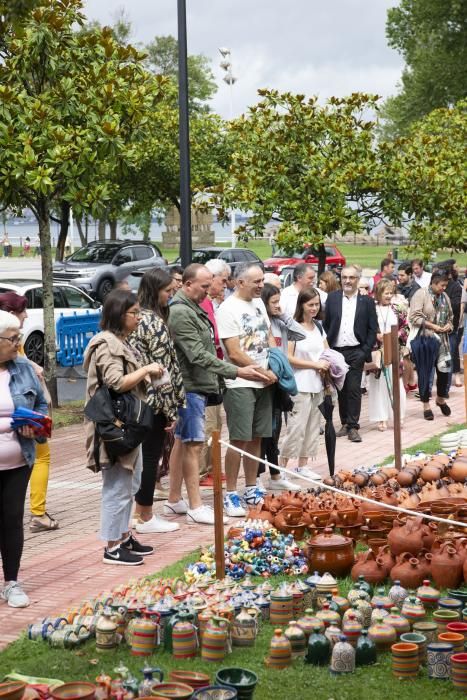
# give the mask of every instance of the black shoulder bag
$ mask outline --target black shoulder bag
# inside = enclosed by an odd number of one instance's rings
[[[86,405],[84,411],[87,418],[93,422],[95,427],[94,446],[95,473],[99,472],[101,468],[99,456],[100,444],[103,443],[111,465],[115,464],[119,457],[129,453],[141,444],[147,433],[153,426],[153,412],[150,406],[130,392],[117,393],[104,384],[101,373],[96,363],[96,372],[98,380],[98,388]],[[124,371],[125,375],[127,366],[124,360]]]

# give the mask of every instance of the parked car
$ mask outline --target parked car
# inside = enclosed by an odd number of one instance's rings
[[[26,297],[28,303],[27,308],[28,316],[25,320],[22,332],[25,353],[28,358],[40,365],[44,364],[44,330],[43,307],[43,290],[41,281],[24,279],[1,279],[0,284],[0,293],[11,291]],[[94,300],[87,294],[77,287],[63,283],[53,285],[54,301],[54,313],[56,322],[61,315],[84,314],[88,311],[93,311],[101,307],[100,303]]]
[[[255,252],[251,250],[243,248],[221,248],[213,246],[207,246],[209,247],[197,248],[192,251],[192,263],[205,264],[208,260],[218,258],[228,264],[233,272],[238,265],[245,263],[251,263],[255,262],[263,268],[263,263]],[[180,265],[182,263],[178,257],[172,264]]]
[[[165,266],[167,261],[163,257],[159,248],[153,243],[133,241],[97,241],[88,244],[66,258],[65,262],[55,262],[53,268],[53,280],[59,282],[70,282],[98,300],[103,301],[113,287],[115,283],[126,278],[134,269],[145,269],[156,266]]]
[[[310,246],[304,246],[289,256],[279,249],[271,258],[264,260],[264,270],[267,272],[272,272],[279,275],[284,267],[294,266],[300,263],[309,263],[318,266],[318,255],[316,250]],[[346,259],[338,248],[333,245],[325,245],[326,255],[326,269],[339,271],[346,265]]]

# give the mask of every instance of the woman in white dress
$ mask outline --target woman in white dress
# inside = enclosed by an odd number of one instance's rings
[[[392,374],[391,369],[382,367],[381,372],[373,372],[369,374],[367,387],[368,391],[368,405],[370,422],[378,424],[378,428],[381,432],[387,429],[388,423],[393,414],[391,399],[392,391]],[[375,298],[379,329],[377,337],[379,347],[382,349],[383,335],[390,332],[392,325],[399,325],[398,317],[392,306],[392,301],[394,293],[394,283],[388,279],[383,279],[378,282],[375,289]],[[406,396],[402,379],[400,378],[400,394],[401,422],[404,418],[405,412]]]
[[[323,381],[322,376],[329,368],[329,362],[320,359],[322,352],[328,347],[324,330],[318,320],[321,310],[320,296],[316,288],[309,288],[299,293],[294,319],[300,324],[306,336],[304,340],[288,343],[288,358],[293,368],[299,394],[293,397],[294,407],[288,418],[287,432],[281,448],[281,464],[286,467],[289,459],[298,459],[298,466],[295,470],[299,477],[322,478],[306,467],[309,459],[317,456],[321,413],[318,408],[323,399]]]

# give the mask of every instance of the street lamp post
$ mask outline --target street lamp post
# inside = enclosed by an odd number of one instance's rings
[[[178,78],[179,88],[179,130],[180,174],[180,249],[181,263],[184,268],[192,262],[191,203],[190,180],[189,120],[188,107],[188,85],[187,52],[186,7],[186,0],[177,0],[178,22],[178,54],[179,74]]]
[[[231,50],[228,48],[218,48],[222,56],[222,60],[220,63],[220,67],[225,71],[225,75],[223,79],[229,87],[229,120],[232,120],[233,116],[233,86],[237,80],[232,71],[233,67],[231,57]],[[232,208],[230,212],[231,230],[231,247],[236,248],[236,238],[235,230],[236,226],[235,217],[235,210]]]

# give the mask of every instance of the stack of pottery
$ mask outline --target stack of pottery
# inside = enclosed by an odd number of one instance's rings
[[[292,660],[292,653],[291,644],[280,628],[274,630],[274,634],[270,644],[269,655],[265,658],[265,663],[269,668],[281,669],[285,668],[291,664]]]
[[[417,678],[419,666],[419,652],[416,644],[402,642],[391,645],[392,665],[392,672],[394,676],[402,680]]]

